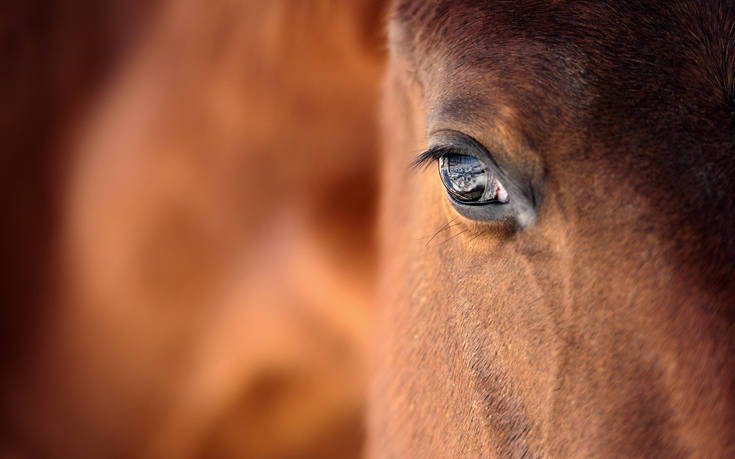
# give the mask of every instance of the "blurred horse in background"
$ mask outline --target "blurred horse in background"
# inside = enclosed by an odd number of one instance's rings
[[[371,326],[372,285],[375,273],[373,226],[377,187],[377,130],[375,116],[384,58],[383,1],[124,1],[33,1],[5,5],[2,22],[6,71],[2,72],[3,205],[2,410],[1,457],[358,457],[362,446],[366,340]]]

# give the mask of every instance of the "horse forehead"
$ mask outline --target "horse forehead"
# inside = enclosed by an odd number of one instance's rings
[[[735,97],[735,9],[726,1],[703,2],[683,0],[671,5],[656,1],[624,0],[590,2],[519,0],[515,1],[439,0],[432,2],[401,0],[394,7],[390,32],[391,48],[394,55],[408,62],[426,92],[426,101],[436,110],[467,118],[479,115],[473,107],[492,110],[481,98],[521,108],[525,124],[540,132],[548,131],[558,119],[548,119],[552,110],[571,120],[581,116],[594,118],[600,137],[625,125],[630,130],[646,129],[637,137],[646,139],[651,133],[670,132],[673,126],[680,125],[674,135],[659,139],[662,149],[681,149],[692,143],[701,146],[713,139],[711,145],[731,144],[731,127]],[[710,119],[708,126],[692,122],[697,119]]]
[[[491,68],[498,65],[498,57],[544,58],[560,48],[571,59],[584,54],[604,64],[633,63],[643,54],[655,52],[656,59],[648,59],[649,63],[664,67],[672,60],[688,59],[703,64],[720,63],[735,54],[735,42],[731,39],[735,26],[735,8],[726,0],[707,2],[684,0],[672,4],[650,0],[601,0],[597,1],[535,0],[438,0],[431,2],[412,0],[399,0],[394,7],[391,24],[391,48],[420,67],[421,59],[452,58],[461,65]],[[569,53],[575,49],[580,53]]]
[[[579,4],[568,5],[564,2],[513,1],[497,0],[493,2],[470,0],[424,2],[413,0],[399,0],[395,6],[392,16],[391,44],[394,50],[416,54],[429,53],[458,54],[480,58],[493,50],[505,47],[509,43],[542,41],[546,46],[558,43],[571,43],[585,34],[585,29],[595,27],[597,16],[605,14],[603,1],[593,7],[585,7]]]

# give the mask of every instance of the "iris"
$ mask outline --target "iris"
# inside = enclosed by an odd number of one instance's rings
[[[490,202],[507,203],[509,196],[505,188],[500,182],[484,165],[480,160],[472,156],[457,154],[445,154],[438,159],[439,170],[442,181],[450,195],[460,202],[467,203],[486,203]]]

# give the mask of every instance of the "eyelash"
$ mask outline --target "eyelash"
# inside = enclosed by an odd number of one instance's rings
[[[441,157],[451,154],[457,154],[457,149],[452,147],[441,145],[431,147],[413,160],[410,166],[413,169],[421,169],[427,167],[434,162],[438,162]]]

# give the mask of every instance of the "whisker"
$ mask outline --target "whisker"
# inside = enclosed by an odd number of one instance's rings
[[[479,237],[482,233],[479,232],[467,241],[468,243],[473,241]]]
[[[458,224],[453,223],[456,219],[458,217],[455,217],[440,227],[431,237],[425,244],[425,248],[428,248],[429,244],[435,239],[437,235],[446,230]]]
[[[468,229],[464,229],[456,234],[441,242],[440,245],[450,241],[450,240],[454,239],[464,233],[470,230]]]
[[[478,231],[472,238],[467,241],[468,243],[473,241],[479,237],[490,233],[485,229],[481,229],[483,230]]]

